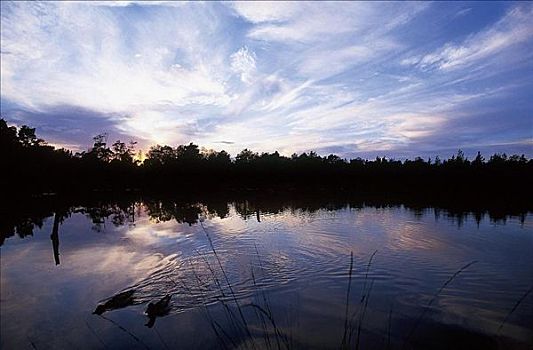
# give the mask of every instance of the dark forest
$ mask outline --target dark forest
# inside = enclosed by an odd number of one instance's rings
[[[48,145],[45,140],[38,138],[34,128],[24,125],[17,129],[0,119],[0,147],[3,153],[0,183],[6,193],[27,194],[88,192],[93,191],[152,191],[193,192],[259,190],[279,191],[346,192],[441,197],[457,196],[479,198],[489,198],[493,200],[526,201],[532,193],[528,182],[533,176],[533,160],[521,155],[494,154],[486,158],[478,152],[474,159],[468,159],[461,150],[449,159],[428,159],[398,160],[381,157],[372,160],[360,159],[343,159],[336,155],[321,156],[313,152],[297,154],[287,157],[277,153],[258,153],[245,149],[234,157],[224,151],[205,150],[192,143],[175,147],[158,145],[150,147],[143,162],[136,160],[135,142],[125,143],[118,140],[110,145],[105,134],[95,136],[93,146],[86,151],[78,153]]]

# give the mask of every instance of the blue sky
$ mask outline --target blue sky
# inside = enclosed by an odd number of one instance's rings
[[[1,116],[16,125],[28,124],[37,128],[38,134],[56,145],[78,150],[86,150],[95,134],[107,131],[111,139],[136,140],[145,150],[156,143],[174,145],[192,142],[208,148],[225,149],[234,155],[243,148],[287,154],[313,150],[322,154],[336,153],[344,157],[387,157],[448,156],[460,148],[471,154],[479,150],[486,154],[498,152],[533,154],[533,3],[527,2],[239,2],[235,3],[49,2],[1,2]]]

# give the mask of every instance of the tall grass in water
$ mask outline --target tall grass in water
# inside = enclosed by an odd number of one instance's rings
[[[349,318],[350,308],[350,300],[352,279],[354,264],[353,251],[350,255],[350,262],[348,284],[346,296],[345,313],[343,337],[342,338],[340,348],[343,349],[347,349],[352,347],[352,339],[356,332],[355,344],[353,346],[357,350],[360,345],[360,340],[362,327],[371,292],[375,280],[370,281],[370,285],[367,289],[369,272],[374,258],[378,251],[376,249],[371,256],[367,264],[365,276],[361,293],[361,298],[358,307]],[[356,317],[359,316],[358,322],[356,324]]]
[[[242,343],[244,347],[253,349],[260,348],[272,348],[275,341],[276,348],[280,350],[283,348],[290,349],[291,345],[287,335],[282,332],[274,316],[269,302],[264,290],[258,285],[252,265],[251,276],[257,295],[260,292],[262,299],[262,305],[252,302],[245,305],[240,304],[234,291],[233,287],[217,252],[210,236],[202,222],[199,222],[205,234],[220,271],[224,278],[225,284],[229,290],[229,296],[234,303],[237,310],[238,315],[235,314],[223,299],[219,299],[230,322],[230,323],[238,335],[244,333],[244,337],[240,336],[237,340],[231,338],[227,332],[211,317],[210,322],[222,346],[225,348],[224,337],[228,339],[234,347],[238,347],[238,343]],[[244,307],[253,309],[254,313],[261,323],[263,344],[256,344],[257,340],[252,334],[249,323],[243,311]],[[210,273],[223,298],[225,298],[224,285],[220,282],[214,269],[206,258],[204,260]],[[264,272],[257,247],[255,247],[256,254],[262,274],[264,274]],[[219,336],[221,332],[225,337]]]
[[[254,350],[256,347],[246,319],[234,291],[227,274],[226,273],[216,250],[214,246],[211,238],[209,234],[200,220],[200,224],[206,236],[209,243],[211,249],[214,255],[220,269],[223,275],[227,285],[230,291],[231,296],[237,308],[243,328],[246,334],[251,341],[251,345]]]
[[[236,349],[240,343],[247,348],[292,349],[292,342],[287,334],[283,332],[279,325],[279,320],[275,317],[265,291],[258,282],[256,272],[252,264],[251,275],[256,297],[257,295],[261,300],[241,305],[238,300],[230,281],[207,230],[202,226],[208,239],[210,248],[217,262],[218,267],[224,277],[225,285],[220,282],[216,272],[207,259],[204,260],[213,279],[222,296],[226,296],[224,289],[226,285],[230,292],[229,296],[235,304],[238,312],[236,315],[223,300],[219,300],[233,328],[237,328],[242,332],[235,332],[240,335],[238,339],[233,339],[209,314],[208,319],[222,348],[227,348],[227,340]],[[366,267],[364,281],[358,306],[356,310],[352,312],[350,302],[352,291],[352,283],[354,267],[354,260],[353,251],[350,255],[349,273],[344,320],[344,329],[341,344],[342,349],[352,348],[359,349],[362,329],[365,315],[369,302],[374,280],[369,281],[370,268],[377,253],[377,249],[370,257]],[[262,335],[254,338],[250,329],[250,324],[244,313],[244,308],[252,308],[257,319]],[[257,258],[259,269],[263,275],[265,274],[257,246],[255,246],[255,253]],[[198,276],[199,284],[202,282]],[[259,338],[262,342],[258,343]]]
[[[255,246],[255,253],[257,260],[257,266],[252,262],[250,273],[253,284],[255,300],[245,303],[237,297],[233,286],[207,229],[200,223],[205,234],[216,266],[204,255],[197,251],[204,261],[210,274],[211,285],[218,289],[221,297],[215,299],[221,303],[222,309],[228,320],[227,329],[217,321],[208,306],[204,302],[204,307],[207,319],[221,348],[227,349],[234,348],[261,349],[291,349],[293,345],[292,340],[280,325],[279,318],[275,317],[267,295],[258,277],[258,272],[265,277],[265,272],[257,246]],[[351,304],[353,291],[353,275],[356,264],[353,251],[350,255],[344,312],[344,323],[340,345],[341,349],[353,348],[357,350],[361,349],[362,332],[371,294],[375,280],[371,277],[370,270],[378,251],[376,250],[370,256],[361,274],[364,275],[360,297],[355,305]],[[431,306],[442,292],[457,276],[477,261],[472,261],[459,269],[444,282],[424,307],[404,340],[403,349],[410,343],[419,325],[426,315]],[[391,348],[393,309],[391,304],[388,314],[388,319],[382,345],[387,349]],[[502,323],[501,328],[514,311],[533,289],[533,286],[516,304]],[[199,285],[205,286],[208,281],[204,280],[192,269]]]
[[[370,293],[374,284],[374,279],[372,279],[369,289],[366,289],[368,278],[369,271],[373,260],[378,251],[376,249],[371,256],[367,265],[366,273],[362,290],[362,294],[360,304],[364,303],[361,314],[358,324],[357,331],[357,335],[355,348],[358,350],[360,345],[360,339],[362,327],[368,304],[370,297]]]
[[[253,265],[252,268],[252,275],[254,286],[257,292],[259,288],[261,293],[262,298],[263,306],[255,303],[251,303],[247,306],[253,307],[256,311],[256,315],[260,316],[263,328],[264,336],[267,347],[269,348],[271,347],[267,323],[266,320],[268,320],[273,330],[276,343],[278,349],[281,349],[282,342],[288,350],[291,347],[290,342],[286,334],[282,333],[277,324],[270,306],[268,299],[264,290],[257,285],[255,275],[253,272]],[[258,261],[259,266],[264,276],[264,270],[261,261],[259,252],[256,245],[254,244],[256,256]]]
[[[504,326],[507,322],[510,317],[515,311],[519,306],[527,297],[533,290],[533,284],[522,296],[515,304],[513,307],[506,316],[500,325],[498,329],[498,333],[500,333]]]
[[[213,318],[205,301],[201,301],[207,319],[216,337],[223,349],[228,349],[226,342],[223,336],[231,342],[234,347],[237,347],[237,345],[232,339],[224,330],[217,321]],[[199,287],[201,287],[203,283],[199,277],[192,267],[193,274],[197,281]],[[189,294],[192,294],[192,290],[180,279],[181,285]],[[177,287],[177,283],[169,277],[167,278]],[[221,302],[225,305],[223,299]]]
[[[146,349],[149,350],[150,348],[139,338],[130,331],[113,320],[103,315],[98,315],[98,317],[99,317],[110,322],[110,323],[114,325],[123,332],[128,335],[133,339],[140,345]]]
[[[220,302],[224,309],[225,315],[228,319],[229,324],[232,326],[233,330],[238,337],[241,337],[241,329],[238,325],[239,322],[231,309],[225,301],[226,296],[223,288],[219,281],[215,272],[206,258],[204,261],[207,265],[212,277],[215,281],[215,283],[219,290],[221,298],[216,298],[218,302]],[[216,336],[223,348],[227,348],[224,338],[232,344],[235,349],[239,341],[246,341],[246,338],[234,339],[230,336],[218,322],[212,317],[206,304],[203,303],[207,318]],[[192,266],[192,271],[199,286],[206,284],[204,283],[198,275]],[[200,255],[202,253],[196,252]]]
[[[391,346],[391,334],[392,322],[392,318],[393,308],[391,303],[391,306],[389,310],[388,320],[387,337],[387,344],[386,349],[389,350]]]
[[[420,323],[433,303],[443,290],[462,272],[477,262],[478,261],[472,261],[462,267],[458,270],[451,276],[450,276],[433,296],[431,300],[428,303],[423,309],[423,310],[419,316],[416,320],[413,326],[406,337],[402,348],[405,349],[408,343],[411,339]]]
[[[215,271],[211,265],[208,259],[197,250],[196,249],[197,254],[202,258],[208,269],[212,277],[215,282],[215,284],[218,288],[222,298],[217,298],[225,310],[225,314],[228,320],[232,326],[233,330],[236,334],[240,333],[242,329],[238,325],[239,321],[234,313],[224,300],[227,297],[224,291],[224,289]],[[193,269],[193,271],[197,279],[200,280],[198,276]],[[223,329],[219,329],[224,333],[226,334]],[[234,341],[230,339],[231,343]]]
[[[341,343],[341,348],[344,349],[347,347],[346,344],[346,339],[348,330],[348,326],[349,320],[348,322],[349,305],[351,286],[352,279],[353,265],[353,250],[350,255],[350,262],[348,286],[347,290],[346,299],[345,313],[344,330],[343,337]]]

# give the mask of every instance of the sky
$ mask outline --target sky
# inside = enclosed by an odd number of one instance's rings
[[[1,2],[1,116],[11,124],[36,126],[38,135],[56,146],[79,151],[88,149],[95,134],[108,133],[110,142],[134,140],[145,150],[156,144],[178,145],[193,142],[207,148],[229,151],[233,156],[246,147],[258,152],[278,151],[285,155],[312,150],[324,155],[334,153],[347,158],[385,156],[393,158],[447,156],[462,148],[466,154],[503,152],[533,155],[533,2],[212,2]]]

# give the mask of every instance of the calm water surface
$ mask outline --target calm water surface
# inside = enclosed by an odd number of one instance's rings
[[[533,292],[528,294],[533,283],[533,230],[531,214],[494,221],[487,215],[453,215],[432,208],[411,210],[402,206],[382,207],[340,205],[314,209],[286,206],[273,210],[252,206],[249,202],[224,203],[209,207],[201,203],[186,204],[136,201],[122,206],[71,207],[39,220],[18,223],[1,247],[1,349],[86,349],[333,348],[385,349],[472,348],[531,349],[533,344]],[[162,307],[151,325],[145,311],[149,302],[157,302],[166,296],[171,297],[168,307]],[[106,313],[93,314],[98,304],[105,305]]]

